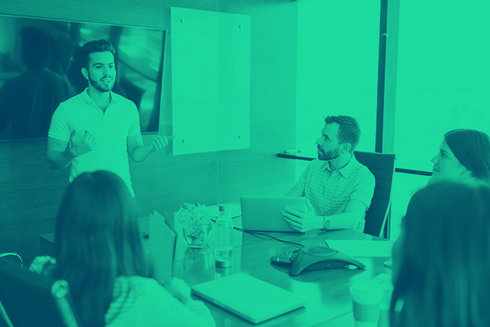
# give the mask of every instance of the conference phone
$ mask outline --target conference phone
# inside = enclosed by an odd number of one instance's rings
[[[365,265],[346,254],[338,251],[329,247],[321,246],[308,246],[289,251],[271,257],[271,263],[290,267],[289,274],[294,276],[298,275],[305,270],[310,270],[333,269],[338,268],[357,269],[359,268],[364,269]]]

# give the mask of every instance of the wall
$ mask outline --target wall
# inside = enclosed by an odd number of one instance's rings
[[[172,156],[171,148],[162,151],[143,163],[130,163],[133,184],[140,208],[140,215],[144,215],[155,209],[161,211],[176,211],[184,202],[211,204],[233,201],[238,201],[241,194],[284,194],[295,182],[295,165],[293,161],[277,159],[276,153],[295,146],[297,3],[287,0],[224,1],[220,0],[169,1],[151,0],[109,0],[102,2],[91,0],[50,0],[48,6],[45,0],[3,0],[0,6],[0,13],[45,18],[152,27],[170,29],[170,6],[190,8],[251,15],[251,149],[189,155]],[[18,251],[28,263],[39,251],[39,234],[53,232],[57,207],[68,182],[68,170],[49,170],[45,163],[46,142],[42,140],[25,141],[0,143],[0,252],[11,250]],[[168,40],[164,73],[164,97],[162,105],[164,111],[160,119],[160,132],[166,134],[171,134],[171,97],[170,68],[171,61]],[[149,142],[150,136],[144,136],[145,142]]]
[[[357,151],[375,151],[377,91],[380,13],[380,1],[353,0],[348,2],[336,1],[311,0],[298,3],[297,107],[296,133],[297,139],[296,146],[305,156],[317,157],[317,149],[314,143],[320,137],[324,122],[323,118],[329,115],[347,115],[355,117],[361,126],[362,135]],[[297,173],[301,174],[309,162],[297,160]]]

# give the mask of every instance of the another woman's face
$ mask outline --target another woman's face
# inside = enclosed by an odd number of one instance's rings
[[[462,181],[464,179],[463,175],[466,169],[459,161],[455,156],[447,144],[445,138],[440,146],[439,152],[431,161],[434,165],[433,170],[433,174],[431,180],[445,179]]]

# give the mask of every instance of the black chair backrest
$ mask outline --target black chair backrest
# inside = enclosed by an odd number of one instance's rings
[[[391,203],[391,192],[393,179],[395,168],[395,164],[396,154],[387,154],[366,152],[354,151],[357,160],[368,168],[374,175],[376,182],[373,199],[367,212],[366,212],[364,233],[376,236],[380,236],[386,224],[389,226],[389,219]],[[387,237],[389,234],[389,230],[387,230]]]
[[[7,260],[16,263],[20,266],[22,267],[23,265],[23,260],[20,255],[14,252],[6,252],[4,253],[0,253],[0,260]]]
[[[69,287],[66,281],[40,275],[9,261],[0,260],[0,310],[4,309],[11,323],[15,327],[64,327],[81,326],[75,313],[72,309],[71,299],[69,293]]]

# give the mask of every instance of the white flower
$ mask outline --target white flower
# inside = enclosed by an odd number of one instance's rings
[[[203,226],[208,226],[211,222],[212,215],[208,209],[205,205],[184,203],[184,209],[182,206],[179,210],[178,214],[180,223],[183,228],[190,231],[192,233],[196,231],[202,230]]]

